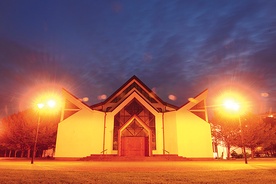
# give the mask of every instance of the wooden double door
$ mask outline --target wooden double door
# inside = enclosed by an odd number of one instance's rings
[[[149,138],[147,137],[129,137],[125,136],[127,137],[122,137],[121,141],[122,145],[121,149],[122,153],[121,155],[124,156],[136,157],[143,156],[149,156]]]

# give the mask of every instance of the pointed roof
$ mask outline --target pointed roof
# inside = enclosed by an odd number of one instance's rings
[[[63,96],[68,99],[72,102],[79,107],[85,108],[89,108],[91,110],[96,110],[106,112],[111,112],[119,106],[126,99],[133,94],[138,95],[147,103],[152,107],[158,112],[163,112],[176,111],[180,109],[184,109],[191,110],[195,106],[198,101],[201,101],[207,97],[208,89],[205,90],[193,98],[189,99],[187,103],[179,107],[165,102],[160,98],[148,87],[136,76],[134,75],[119,88],[110,96],[104,101],[100,103],[95,104],[91,106],[89,106],[65,89],[63,87]]]
[[[189,98],[189,101],[178,108],[180,109],[184,107],[187,109],[191,109],[192,108],[199,102],[207,98],[208,90],[209,89],[206,89],[199,94],[193,98]]]
[[[81,109],[82,108],[86,108],[91,109],[87,104],[82,101],[74,95],[64,88],[62,88],[62,94],[65,99],[70,101],[71,102],[79,108]]]
[[[110,96],[104,101],[100,103],[91,106],[92,109],[104,111],[112,111],[122,102],[129,96],[133,93],[137,93],[139,95],[157,111],[160,112],[177,110],[175,109],[179,108],[171,104],[165,102],[160,98],[149,88],[136,76],[134,75]]]

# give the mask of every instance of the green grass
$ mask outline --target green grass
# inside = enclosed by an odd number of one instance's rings
[[[225,162],[207,161],[209,162],[199,161],[195,162],[191,161],[185,162],[104,162],[38,162],[32,165],[28,162],[19,161],[21,162],[0,162],[0,183],[63,183],[232,183],[244,183],[248,184],[257,183],[276,183],[276,168],[275,161],[256,162],[252,162],[246,165],[241,162],[231,161]]]

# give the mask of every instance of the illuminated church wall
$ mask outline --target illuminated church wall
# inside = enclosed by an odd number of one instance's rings
[[[210,145],[212,144],[210,131],[210,125],[205,122],[192,113],[184,109],[180,109],[177,113],[177,122],[176,120],[177,128],[178,150],[178,155],[179,155],[191,158],[192,157],[196,158],[201,157],[206,158],[210,157],[213,153],[212,148]]]
[[[207,95],[207,91],[195,97],[194,101],[190,102],[179,108],[164,102],[159,98],[136,77],[134,76],[105,101],[99,104],[89,106],[67,91],[63,89],[63,94],[65,102],[61,119],[58,128],[55,157],[58,158],[79,158],[88,156],[92,154],[100,155],[101,153],[122,156],[129,154],[133,154],[132,146],[142,145],[141,149],[144,156],[150,156],[166,154],[171,154],[193,158],[213,158],[210,124],[206,122],[208,120],[205,107],[205,100]],[[135,140],[133,143],[129,140]]]
[[[70,95],[65,91],[63,91],[63,95],[65,99],[63,110],[62,119],[58,126],[57,139],[56,144],[55,157],[82,157],[90,155],[92,153],[98,153],[102,151],[103,127],[104,113],[97,111],[91,109],[83,104],[82,102]]]
[[[176,116],[178,147],[178,153],[179,155],[192,158],[192,157],[196,158],[200,157],[205,158],[210,158],[213,153],[212,147],[210,145],[212,144],[210,124],[204,121],[208,119],[206,111],[205,102],[206,94],[203,93],[196,98],[196,102],[201,102],[196,105],[192,102],[190,102],[181,108],[177,111]],[[200,106],[197,105],[200,104]]]
[[[102,151],[101,146],[102,148],[103,130],[103,113],[95,111],[91,111],[86,109],[82,109],[74,115],[59,123],[58,130],[56,148],[56,152],[55,157],[82,157],[90,155],[92,153],[99,153]]]
[[[107,113],[106,120],[107,124],[106,122],[106,128],[105,132],[106,130],[105,146],[106,152],[104,153],[109,154],[117,154],[117,150],[113,150],[113,132],[114,122],[114,118],[112,114],[111,113]],[[100,152],[96,153],[99,154],[99,153]],[[103,145],[102,148],[103,150]]]
[[[172,112],[164,113],[164,128],[165,146],[165,150],[169,152],[167,153],[174,154],[178,154],[178,146],[177,135],[176,118],[176,111],[174,111]]]

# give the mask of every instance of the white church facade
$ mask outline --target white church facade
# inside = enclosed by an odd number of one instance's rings
[[[191,101],[180,107],[175,106],[165,102],[161,99],[137,77],[133,76],[107,99],[101,103],[89,106],[63,88],[64,105],[62,111],[61,120],[58,126],[55,155],[56,158],[82,158],[93,154],[97,155],[101,154],[106,155],[149,157],[156,155],[176,155],[188,158],[213,158],[211,132],[206,109],[206,105],[207,89],[198,95]]]

